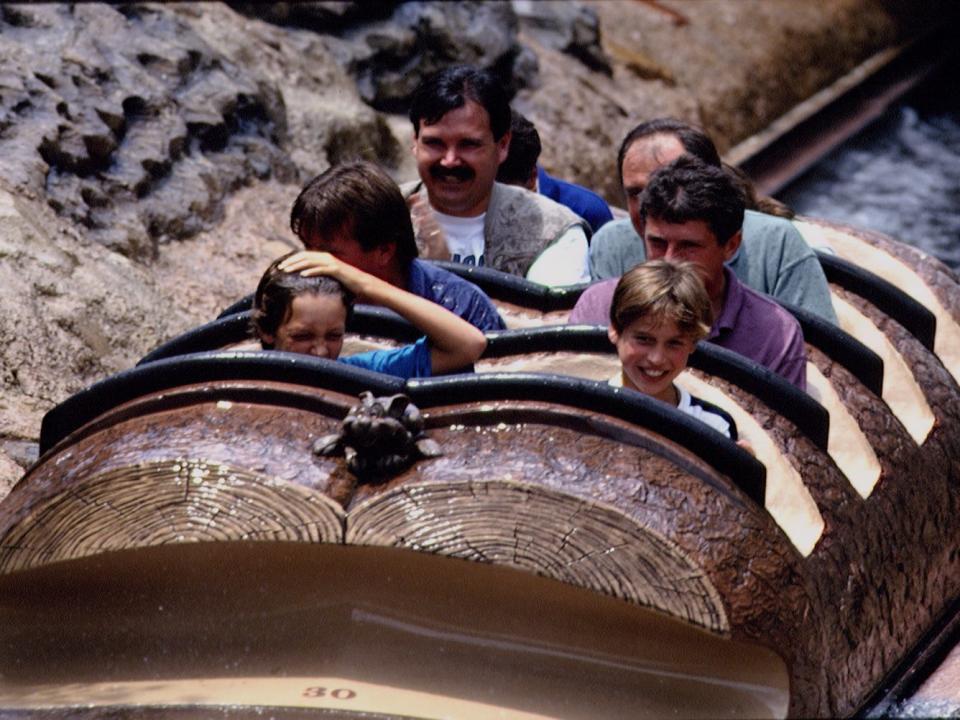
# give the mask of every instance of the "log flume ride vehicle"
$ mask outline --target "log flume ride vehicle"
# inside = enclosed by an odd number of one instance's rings
[[[960,280],[937,260],[882,236],[814,221],[801,221],[807,239],[827,240],[837,253],[822,255],[842,330],[797,310],[807,340],[809,396],[744,358],[702,342],[680,383],[729,410],[757,453],[755,458],[704,425],[654,400],[605,384],[618,366],[603,329],[559,325],[579,290],[550,290],[490,271],[459,268],[494,296],[512,329],[490,334],[488,351],[473,373],[406,382],[311,357],[243,350],[247,317],[233,311],[156,349],[137,366],[70,397],[43,418],[40,459],[0,505],[0,589],[4,651],[0,704],[8,715],[186,717],[213,710],[234,717],[303,717],[317,709],[336,717],[564,718],[849,716],[868,708],[957,617],[960,572]],[[381,311],[359,309],[351,328],[355,345],[408,340],[413,329]]]

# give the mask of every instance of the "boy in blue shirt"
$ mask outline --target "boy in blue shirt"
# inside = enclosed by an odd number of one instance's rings
[[[397,185],[382,168],[370,162],[356,161],[333,166],[309,182],[302,190],[292,206],[290,221],[291,228],[308,250],[329,252],[338,258],[398,287],[442,306],[483,331],[504,329],[505,325],[496,308],[486,294],[473,284],[446,270],[419,258],[409,209]]]

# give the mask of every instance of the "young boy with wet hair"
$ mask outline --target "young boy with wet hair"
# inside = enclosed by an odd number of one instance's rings
[[[636,266],[622,276],[614,292],[610,313],[609,339],[616,346],[622,369],[610,382],[643,393],[674,406],[737,441],[737,430],[733,418],[719,407],[695,397],[673,382],[686,367],[688,358],[695,348],[697,342],[707,336],[713,320],[709,297],[697,272],[691,263],[676,264],[665,260],[654,260]]]
[[[447,310],[425,299],[407,292],[326,253],[316,252],[304,260],[304,253],[291,253],[275,260],[262,276],[254,297],[252,317],[253,330],[264,348],[312,355],[403,378],[427,377],[468,368],[479,358],[486,346],[486,338],[480,330]],[[373,351],[339,359],[346,328],[355,297],[394,310],[426,335],[413,344],[396,349]]]
[[[504,329],[504,322],[489,297],[473,284],[442,268],[419,259],[409,210],[399,188],[383,168],[369,162],[357,161],[334,166],[312,179],[302,190],[291,208],[290,227],[302,241],[307,251],[329,252],[341,260],[409,292],[440,305],[484,331]]]

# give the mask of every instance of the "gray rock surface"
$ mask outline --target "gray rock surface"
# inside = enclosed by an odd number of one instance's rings
[[[142,348],[177,329],[177,311],[170,307],[148,269],[121,254],[79,236],[46,205],[0,190],[0,343],[0,381],[2,388],[0,407],[0,492],[23,471],[17,463],[29,462],[33,452],[21,442],[37,437],[41,414],[72,392],[109,374],[126,369]]]
[[[599,19],[594,10],[580,3],[561,0],[513,0],[512,6],[520,21],[521,28],[541,45],[566,53],[580,60],[590,69],[612,75],[611,63],[602,46]]]
[[[5,28],[0,40],[0,62],[10,75],[1,103],[6,131],[0,141],[0,153],[10,148],[34,151],[20,163],[4,163],[0,175],[15,187],[44,192],[51,206],[98,241],[129,256],[154,256],[158,242],[189,237],[221,220],[223,197],[241,185],[274,175],[293,180],[297,171],[282,150],[286,120],[282,97],[275,88],[212,49],[176,15],[154,7],[45,4],[36,6],[4,6]]]
[[[510,2],[415,2],[391,3],[318,2],[269,4],[238,3],[233,6],[242,12],[275,24],[307,28],[322,34],[338,61],[356,81],[361,96],[369,105],[385,112],[403,112],[413,91],[425,76],[452,63],[466,63],[491,68],[512,91],[537,83],[537,56],[518,40],[518,28],[523,28],[543,46],[568,54],[590,68],[609,74],[612,69],[600,43],[599,19],[593,10],[578,2],[514,0]]]
[[[410,2],[399,5],[390,18],[351,28],[337,37],[329,37],[327,41],[337,58],[356,81],[361,97],[374,108],[388,112],[406,111],[410,95],[422,79],[439,69],[454,63],[466,63],[491,68],[508,84],[514,81],[513,64],[520,51],[517,39],[517,19],[508,3],[460,2],[456,3]]]
[[[125,13],[106,5],[0,6],[0,142],[6,161],[0,167],[0,208],[5,220],[0,231],[0,367],[0,492],[18,477],[33,455],[22,443],[36,440],[42,414],[57,402],[98,379],[127,368],[156,344],[207,320],[251,288],[270,259],[295,246],[285,222],[301,182],[343,158],[361,156],[390,160],[400,150],[385,121],[359,99],[353,80],[346,76],[315,33],[281,28],[246,18],[223,5],[136,6]]]

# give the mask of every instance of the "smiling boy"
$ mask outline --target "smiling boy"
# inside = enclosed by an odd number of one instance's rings
[[[744,196],[725,172],[685,155],[655,171],[640,199],[639,214],[640,230],[648,258],[692,262],[705,287],[714,316],[707,340],[740,354],[774,371],[802,390],[806,390],[806,350],[801,329],[796,319],[772,299],[744,286],[726,264],[741,243],[744,212]],[[569,323],[606,324],[617,279],[596,282],[583,292],[569,317]]]
[[[662,260],[655,260],[634,267],[620,278],[614,293],[610,311],[609,339],[616,346],[622,369],[610,383],[641,392],[673,406],[707,424],[736,441],[737,429],[732,417],[720,408],[693,396],[673,382],[686,367],[688,358],[699,340],[706,336],[711,326],[712,316],[709,298],[694,266],[690,263],[676,264]]]

